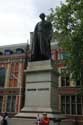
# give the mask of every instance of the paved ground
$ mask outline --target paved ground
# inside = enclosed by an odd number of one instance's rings
[[[12,118],[14,119],[9,119],[9,125],[36,125],[36,122],[35,124],[36,120],[35,119],[31,119],[19,118]],[[55,123],[52,121],[50,121],[50,125],[72,125],[74,124],[70,122],[66,123],[68,122],[64,123],[64,122],[59,123]]]
[[[19,119],[15,118],[16,119],[10,119],[9,123],[10,121],[10,125],[35,125],[35,120],[29,119],[17,118]]]

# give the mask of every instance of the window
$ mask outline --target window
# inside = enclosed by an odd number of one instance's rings
[[[8,96],[7,101],[6,111],[9,112],[15,112],[16,106],[16,96]]]
[[[70,79],[69,75],[70,77],[68,70],[64,68],[62,69],[61,70],[61,86],[65,87],[70,85]]]
[[[68,114],[77,115],[75,114],[82,115],[83,113],[83,107],[82,109],[83,105],[83,97],[81,96],[61,96],[61,110],[63,114]]]
[[[4,53],[5,55],[9,55],[13,54],[13,51],[8,49],[7,50],[6,49]]]
[[[81,84],[80,80],[77,80],[76,83],[76,87],[80,87],[81,85]]]
[[[66,113],[69,114],[70,114],[70,97],[68,96],[66,96]]]
[[[70,56],[71,55],[67,52],[60,52],[58,56],[58,59],[61,60],[67,60]]]
[[[11,111],[11,96],[8,96],[7,101],[7,107],[6,111],[9,112]]]
[[[11,108],[11,112],[15,112],[16,106],[16,96],[14,96],[12,97]]]
[[[66,103],[66,98],[67,97],[63,96],[61,98],[61,108],[63,115],[65,112],[65,107],[66,109],[65,101]]]
[[[0,68],[0,87],[4,87],[5,81],[5,76],[6,72],[5,68]]]
[[[0,113],[2,110],[2,108],[3,96],[0,96]]]
[[[19,54],[24,53],[24,50],[21,48],[17,48],[16,50],[16,54]]]
[[[82,114],[82,101],[81,103],[82,99],[81,101],[81,96],[77,96],[77,101],[76,99],[77,103],[77,114],[80,114],[78,115]]]
[[[73,96],[71,98],[71,106],[72,104],[71,109],[71,114],[76,114],[76,98],[77,97]]]

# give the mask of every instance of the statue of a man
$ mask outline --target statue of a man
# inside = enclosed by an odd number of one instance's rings
[[[34,31],[32,43],[31,50],[31,61],[36,61],[47,60],[51,58],[51,48],[50,43],[52,36],[52,27],[51,23],[45,20],[45,14],[43,13],[41,13],[39,17],[41,18],[41,21],[37,23],[37,24]]]

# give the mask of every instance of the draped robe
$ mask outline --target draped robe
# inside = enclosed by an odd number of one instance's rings
[[[52,27],[51,23],[44,20],[45,21],[42,21],[38,23],[37,24],[35,27],[33,37],[31,49],[31,59],[32,61],[47,60],[51,58],[51,50],[50,43],[52,36]]]

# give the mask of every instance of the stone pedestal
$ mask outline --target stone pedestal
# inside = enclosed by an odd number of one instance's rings
[[[43,113],[45,112],[49,114],[47,115],[51,118],[58,117],[62,117],[59,114],[58,110],[57,97],[57,88],[58,76],[56,68],[54,62],[53,62],[50,60],[46,61],[41,61],[33,62],[29,62],[26,71],[25,69],[26,77],[26,81],[25,85],[26,83],[25,96],[25,103],[24,108],[20,111],[22,112],[16,115],[18,117],[32,117],[32,118],[36,117],[38,113]]]
[[[25,104],[23,108],[20,113],[18,113],[15,117],[10,120],[10,124],[21,125],[36,125],[36,118],[38,114],[42,115],[42,113],[46,112],[49,118],[51,118],[50,123],[50,125],[57,125],[62,124],[60,125],[65,125],[65,123],[61,122],[54,122],[54,119],[62,119],[64,118],[63,114],[62,116],[58,110],[58,96],[57,91],[58,79],[58,75],[56,67],[54,63],[50,60],[46,61],[30,62],[29,62],[26,70],[25,71],[26,75],[26,79],[25,96]],[[71,125],[73,124],[68,124]]]

